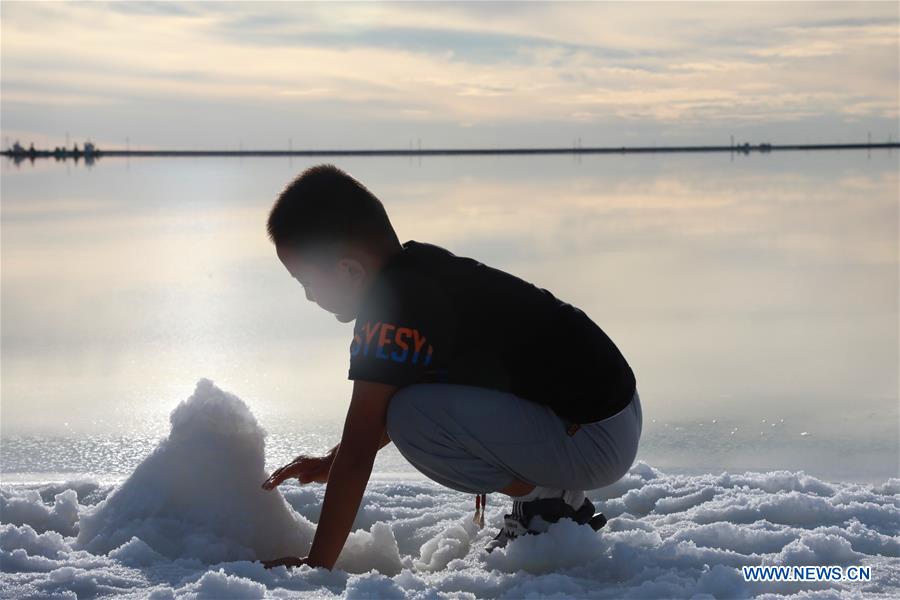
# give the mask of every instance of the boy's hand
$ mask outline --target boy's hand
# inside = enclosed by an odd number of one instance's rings
[[[279,566],[284,566],[288,568],[297,567],[306,564],[314,566],[308,562],[308,557],[287,556],[282,558],[262,561],[264,568],[268,569]]]
[[[312,482],[326,483],[332,463],[334,459],[334,454],[330,454],[323,457],[311,457],[303,455],[297,457],[290,463],[274,471],[271,475],[261,486],[264,490],[272,490],[287,479],[297,478],[301,484]]]

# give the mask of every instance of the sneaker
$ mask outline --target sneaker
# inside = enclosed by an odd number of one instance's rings
[[[590,524],[594,530],[598,530],[607,522],[602,513],[594,513],[595,508],[592,502],[585,497],[580,507],[577,511],[562,498],[541,498],[525,502],[513,500],[513,513],[504,515],[504,525],[486,548],[488,553],[498,547],[505,547],[509,540],[523,535],[545,533],[549,528],[550,524],[555,523],[561,518],[569,518],[579,524]]]

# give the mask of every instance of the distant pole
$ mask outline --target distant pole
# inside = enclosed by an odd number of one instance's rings
[[[867,139],[868,146],[869,145],[871,145],[871,132],[868,132]]]
[[[292,138],[289,138],[289,152],[292,152]]]

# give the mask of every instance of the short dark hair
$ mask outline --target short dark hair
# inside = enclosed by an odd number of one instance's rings
[[[401,245],[381,201],[359,181],[333,164],[320,164],[309,167],[287,185],[277,198],[268,217],[267,229],[270,240],[280,247],[289,247],[295,250],[326,254],[331,250],[351,244],[374,253],[387,253]]]

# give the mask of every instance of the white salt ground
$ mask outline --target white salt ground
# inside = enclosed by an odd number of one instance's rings
[[[471,523],[473,498],[427,481],[371,481],[343,553],[333,571],[308,568],[266,570],[254,560],[308,552],[326,486],[283,484],[279,491],[263,491],[265,434],[244,402],[202,378],[193,395],[172,411],[170,435],[120,485],[104,485],[94,478],[29,485],[0,485],[0,598],[351,598],[895,598],[900,596],[900,477],[875,485],[827,482],[789,471],[691,476],[666,474],[640,461],[618,483],[586,494],[610,520],[598,533],[563,519],[543,535],[522,537],[488,555],[482,550],[500,526],[510,499],[500,494],[490,494],[484,530]],[[872,581],[865,583],[745,583],[739,567],[747,565],[871,565]]]

